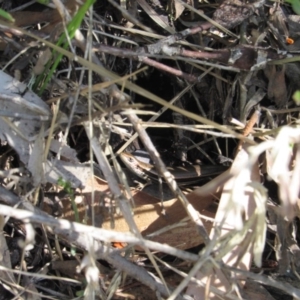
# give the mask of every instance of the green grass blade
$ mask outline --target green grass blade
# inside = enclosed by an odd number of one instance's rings
[[[43,80],[43,84],[37,94],[41,95],[48,84],[54,73],[58,65],[61,60],[63,55],[54,51],[53,52],[52,57],[56,57],[54,62],[49,70],[52,61],[49,61],[45,68],[44,73],[40,75],[37,79],[33,89],[36,90]],[[79,28],[86,13],[89,9],[97,0],[87,0],[79,9],[78,11],[67,26],[67,31],[71,40],[75,35],[75,31]],[[64,49],[68,49],[68,41],[64,32],[59,39],[56,45],[61,47]]]

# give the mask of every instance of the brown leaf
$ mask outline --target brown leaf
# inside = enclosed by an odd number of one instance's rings
[[[143,205],[135,208],[134,211],[134,219],[143,236],[151,234],[168,226],[178,225],[181,220],[187,217],[186,211],[184,210],[180,201],[176,199],[164,202],[165,214],[162,213],[161,202],[157,199],[155,200],[160,203]],[[157,242],[165,243],[180,249],[187,249],[203,243],[203,239],[197,231],[194,224],[190,221],[186,221],[181,226],[172,228],[171,230],[152,237],[150,239]],[[217,207],[215,203],[216,195],[207,196],[202,198],[192,193],[186,197],[193,207],[203,215],[207,217],[213,218]],[[123,217],[115,218],[115,230],[120,231],[130,231]],[[212,223],[204,220],[204,225],[208,231],[211,229]],[[110,224],[108,219],[103,225],[103,228],[110,229]],[[134,196],[134,199],[141,196],[140,192]]]
[[[134,220],[143,236],[151,234],[168,226],[173,226],[173,228],[164,233],[151,237],[151,240],[168,244],[176,247],[180,249],[187,249],[203,243],[203,240],[197,231],[194,224],[188,220],[184,221],[180,226],[180,221],[188,216],[180,201],[176,199],[164,202],[165,215],[161,206],[160,200],[148,194],[140,192],[133,192],[133,196],[136,208],[133,208],[134,216]],[[112,229],[123,232],[130,232],[129,228],[123,216],[119,215],[115,213],[112,220],[108,207],[105,207],[105,194],[109,192],[107,183],[98,178],[94,180],[95,197],[96,201],[94,207],[96,222],[99,225],[103,220],[102,228],[107,229]],[[200,196],[194,193],[192,193],[186,196],[193,207],[203,215],[207,217],[213,218],[217,208],[215,202],[218,197],[218,193],[212,193],[207,196]],[[80,220],[86,219],[88,224],[91,224],[91,180],[83,192],[84,198],[80,203],[76,203],[79,211]],[[74,213],[69,199],[61,199],[62,209],[62,213],[61,217],[74,222]],[[212,223],[204,220],[204,225],[208,231],[211,229]],[[44,210],[51,214],[50,208],[45,204]]]
[[[285,66],[283,65],[279,66],[271,65],[267,65],[264,71],[265,74],[269,81],[268,86],[268,96],[270,99],[274,99],[274,101],[278,107],[282,107],[286,104],[287,100],[287,90],[285,80]]]
[[[176,20],[180,17],[183,12],[185,8],[181,3],[175,0],[174,3],[174,9],[175,11],[174,20]]]

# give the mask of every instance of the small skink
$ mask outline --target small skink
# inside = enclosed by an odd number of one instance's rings
[[[200,178],[217,175],[221,173],[228,168],[223,166],[217,165],[202,165],[204,166],[196,165],[189,165],[185,167],[167,167],[167,170],[172,174],[179,185],[187,185],[192,184],[198,182]],[[120,158],[129,170],[139,177],[145,179],[151,179],[158,180],[159,177],[154,165],[140,161],[133,155],[129,153],[124,152],[120,154]]]

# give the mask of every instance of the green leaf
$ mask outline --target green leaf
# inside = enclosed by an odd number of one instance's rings
[[[285,2],[290,3],[293,10],[296,14],[300,15],[300,1],[298,0],[285,0]]]
[[[300,90],[299,90],[295,91],[295,92],[292,97],[294,101],[296,104],[297,105],[299,106],[300,104]]]
[[[0,16],[12,22],[16,21],[15,20],[10,14],[5,11],[1,9],[0,10]]]

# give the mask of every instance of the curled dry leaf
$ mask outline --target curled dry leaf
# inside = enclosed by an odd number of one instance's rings
[[[266,152],[267,162],[267,167],[268,175],[279,185],[279,193],[282,206],[280,212],[284,216],[290,220],[292,220],[296,212],[295,207],[299,200],[300,183],[299,179],[300,169],[300,132],[298,128],[287,127],[283,127],[280,131],[275,140],[272,148]],[[295,154],[293,151],[295,148]]]
[[[245,270],[249,270],[253,255],[254,248],[255,250],[256,262],[259,263],[263,248],[258,247],[264,239],[265,233],[264,226],[254,233],[258,220],[263,225],[265,221],[265,217],[261,212],[265,204],[256,202],[255,197],[255,193],[257,189],[249,188],[249,184],[260,181],[259,171],[257,162],[253,166],[248,164],[249,160],[249,156],[245,149],[245,145],[237,155],[230,172],[235,175],[225,184],[223,190],[215,220],[215,226],[210,234],[212,240],[222,241],[222,237],[224,242],[216,246],[206,245],[215,251],[214,257],[219,257],[226,265],[231,266]],[[203,285],[197,285],[189,282],[187,294],[194,297],[194,299],[201,300],[208,296],[211,299],[220,299],[217,295],[211,292],[206,291],[205,285],[216,287],[221,295],[231,290],[231,284],[220,268],[211,267],[205,270],[200,270],[196,273],[196,278],[201,281]],[[257,214],[258,207],[260,207],[260,213]]]

